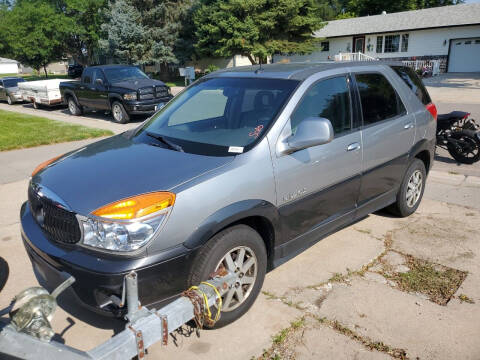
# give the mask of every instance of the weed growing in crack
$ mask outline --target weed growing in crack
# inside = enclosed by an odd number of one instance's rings
[[[461,303],[465,302],[470,304],[474,304],[475,302],[474,300],[470,298],[466,295],[464,294],[460,294],[458,297]]]

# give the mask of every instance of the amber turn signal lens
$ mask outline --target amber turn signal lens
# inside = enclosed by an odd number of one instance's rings
[[[34,170],[31,175],[32,177],[42,170],[43,169],[58,159],[63,156],[63,155],[64,154],[60,155],[44,162],[43,162],[37,166]]]
[[[134,219],[142,217],[167,208],[173,205],[175,201],[175,194],[168,192],[154,192],[123,199],[107,205],[95,210],[92,214],[99,217],[122,220]]]

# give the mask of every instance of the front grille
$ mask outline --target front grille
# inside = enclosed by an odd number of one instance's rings
[[[49,238],[54,241],[62,243],[71,244],[77,243],[81,237],[81,233],[77,219],[74,213],[63,209],[57,206],[49,200],[43,197],[38,196],[32,187],[30,185],[28,193],[28,197],[32,213],[36,221],[42,228]]]
[[[156,90],[156,96],[157,98],[164,97],[168,96],[168,89],[165,87],[157,87]]]
[[[141,100],[145,100],[157,98],[160,98],[168,96],[168,91],[167,87],[162,86],[159,86],[155,87],[147,87],[141,88],[138,90],[139,94],[139,99]]]

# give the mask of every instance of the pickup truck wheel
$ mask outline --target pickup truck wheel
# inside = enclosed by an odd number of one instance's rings
[[[69,97],[67,102],[69,111],[72,115],[77,116],[81,115],[82,114],[82,110],[77,104],[73,97]]]
[[[213,327],[220,328],[236,320],[246,313],[256,299],[262,287],[266,272],[267,262],[267,252],[262,238],[254,229],[246,225],[240,224],[221,231],[214,236],[204,245],[195,258],[189,278],[189,285],[196,285],[208,279],[210,274],[222,267],[236,274],[236,282],[222,297],[221,317]],[[212,317],[217,313],[217,307],[211,307]]]
[[[119,123],[124,124],[129,122],[130,118],[124,107],[120,102],[116,101],[112,103],[112,114],[115,121],[115,122]]]
[[[14,102],[10,96],[7,96],[7,103],[10,105],[12,105]]]

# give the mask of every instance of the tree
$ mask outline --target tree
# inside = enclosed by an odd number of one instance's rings
[[[144,37],[145,30],[140,23],[141,14],[137,9],[125,0],[118,0],[110,4],[105,16],[107,21],[100,26],[105,36],[99,41],[99,46],[110,56],[118,58],[129,63],[140,63],[145,52]]]
[[[305,54],[314,51],[318,42],[312,35],[314,31],[320,29],[323,25],[318,6],[315,0],[202,0],[194,15],[195,33],[196,40],[195,48],[198,53],[205,56],[230,57],[238,54],[247,56],[254,65],[257,61],[256,57],[261,62],[265,62],[267,58],[275,53],[295,54]]]
[[[23,64],[32,67],[37,70],[44,68],[46,78],[47,76],[46,66],[50,63],[62,59],[66,54],[66,43],[73,32],[75,32],[76,26],[75,22],[71,19],[57,13],[52,5],[48,3],[39,1],[34,2],[26,1],[18,1],[3,15],[2,24],[0,30],[2,39],[5,43],[1,54],[11,57]]]
[[[118,0],[110,4],[106,14],[107,22],[102,26],[103,34],[100,44],[102,48],[106,50],[109,55],[114,56],[124,61],[140,64],[157,63],[178,63],[180,59],[176,56],[186,47],[186,41],[179,41],[187,19],[188,13],[193,4],[193,0],[183,0],[179,1],[169,0]]]

